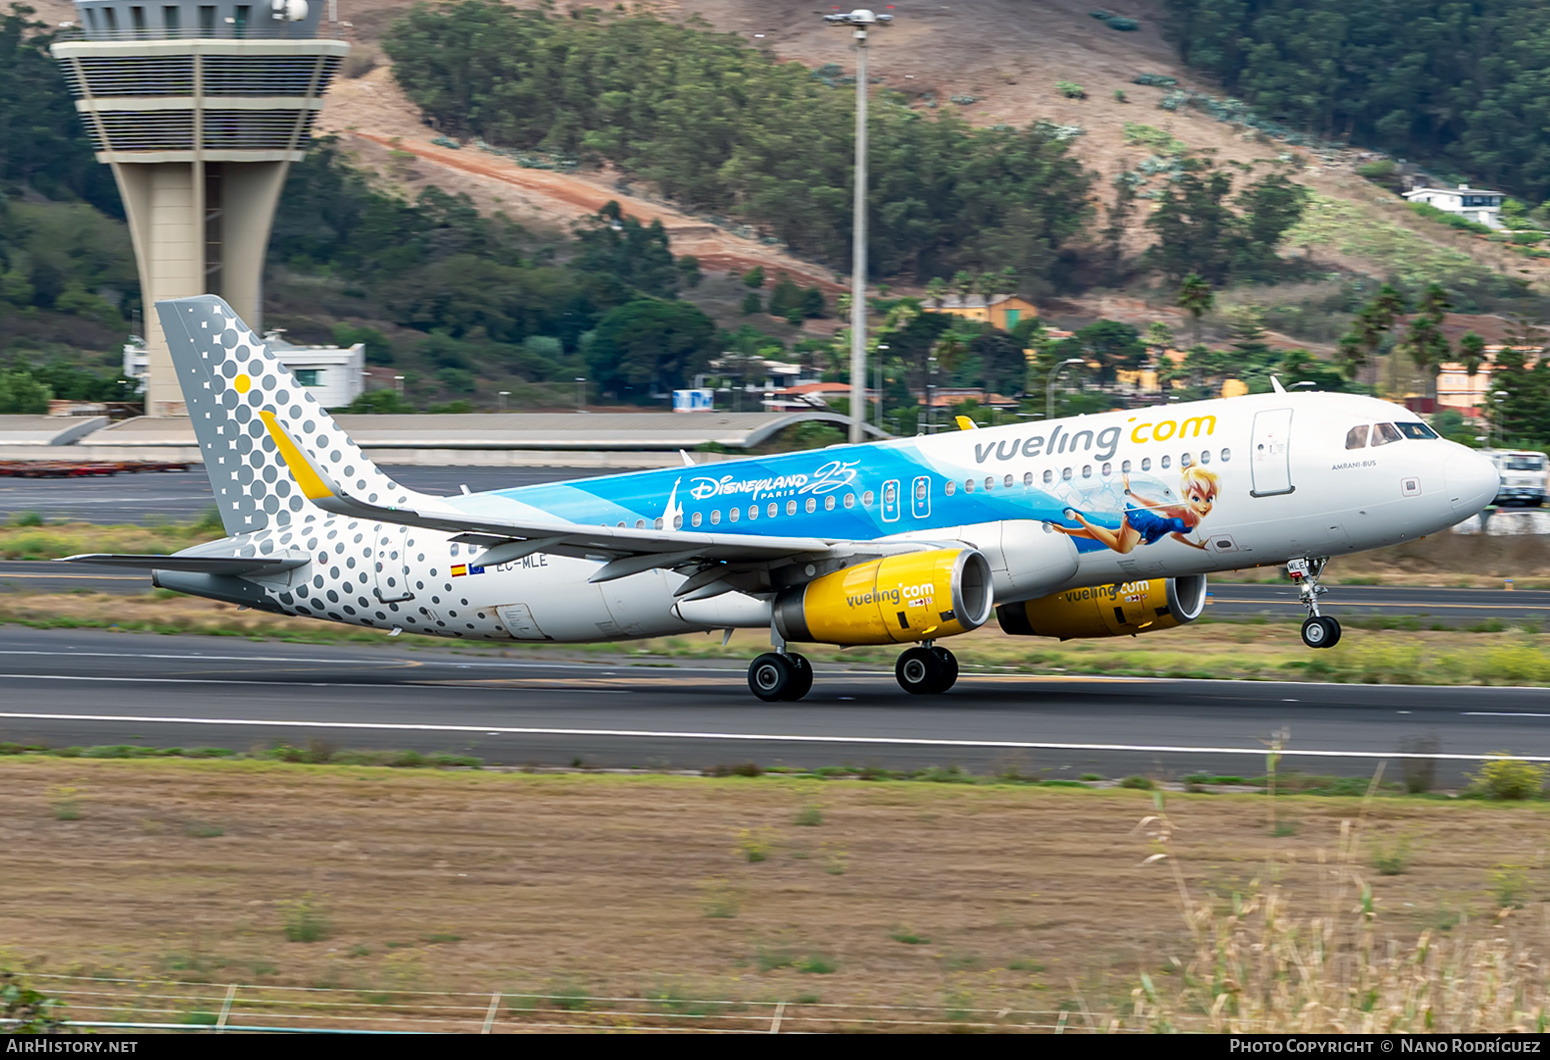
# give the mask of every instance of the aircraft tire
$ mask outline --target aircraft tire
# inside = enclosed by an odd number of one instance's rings
[[[794,680],[792,686],[782,698],[786,701],[798,701],[805,697],[811,690],[814,679],[814,670],[809,660],[799,654],[788,652],[785,657],[794,669]]]
[[[904,690],[913,695],[935,694],[945,690],[947,686],[944,680],[947,671],[942,659],[932,649],[913,647],[901,654],[896,663],[896,679]]]
[[[772,652],[760,655],[750,665],[748,671],[748,683],[750,689],[756,697],[766,702],[776,702],[788,699],[790,690],[798,683],[798,670],[786,656]]]
[[[944,671],[939,692],[945,692],[955,685],[959,672],[959,666],[955,654],[946,648],[933,646],[931,650],[935,653],[942,662]]]
[[[1303,641],[1307,647],[1315,649],[1329,648],[1340,638],[1340,625],[1332,619],[1321,617],[1310,617],[1303,623],[1301,633]]]

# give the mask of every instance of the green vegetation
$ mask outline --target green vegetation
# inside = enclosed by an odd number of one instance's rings
[[[1195,275],[1218,287],[1232,279],[1263,280],[1272,278],[1279,267],[1278,246],[1303,215],[1310,196],[1306,188],[1294,182],[1282,171],[1271,171],[1245,186],[1234,196],[1234,175],[1207,158],[1187,156],[1180,159],[1179,170],[1157,195],[1159,206],[1145,222],[1159,240],[1148,252],[1148,263],[1176,282]]]
[[[327,939],[332,930],[329,918],[313,896],[309,893],[298,900],[280,902],[285,938],[292,942],[310,943]]]
[[[419,7],[392,27],[383,43],[402,88],[443,129],[516,149],[549,151],[613,165],[693,210],[737,218],[767,231],[800,254],[839,266],[849,257],[853,97],[819,72],[775,60],[740,38],[637,15],[591,13],[574,19],[469,0],[444,8]],[[882,275],[905,273],[923,279],[962,268],[1015,267],[1026,281],[1056,281],[1058,248],[1083,228],[1090,178],[1072,159],[1054,127],[974,129],[946,109],[928,117],[887,96],[876,101],[872,117],[873,209],[881,221],[870,228],[873,267]]]
[[[1547,770],[1543,767],[1510,757],[1507,752],[1494,752],[1497,756],[1485,762],[1479,773],[1468,775],[1471,782],[1469,793],[1481,797],[1498,800],[1523,800],[1538,797],[1543,791]]]
[[[1537,203],[1550,195],[1550,160],[1536,131],[1550,124],[1550,100],[1538,81],[1550,62],[1550,8],[1508,0],[1461,4],[1432,0],[1356,5],[1329,0],[1168,0],[1170,15],[1165,32],[1188,64],[1213,73],[1231,94],[1247,100],[1266,115],[1335,138],[1378,145],[1399,156],[1439,160]]]
[[[63,1004],[34,989],[24,980],[11,971],[0,971],[0,1018],[6,1021],[7,1034],[34,1034],[57,1033],[62,1029]]]

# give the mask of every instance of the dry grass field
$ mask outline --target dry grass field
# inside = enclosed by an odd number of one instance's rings
[[[501,1012],[502,1027],[586,1018],[610,997],[806,1004],[821,1014],[895,1003],[956,1012],[1095,1014],[1126,1010],[1143,973],[1166,994],[1187,988],[1181,971],[1195,953],[1172,865],[1206,922],[1226,916],[1234,896],[1276,892],[1287,917],[1325,917],[1341,937],[1412,941],[1425,931],[1442,947],[1470,939],[1546,952],[1546,805],[1408,799],[1277,798],[1274,830],[1263,795],[1168,795],[1170,843],[1158,845],[1152,792],[798,779],[411,771],[253,762],[96,761],[14,757],[0,762],[0,845],[6,901],[0,911],[2,963],[31,972],[201,983],[327,987],[370,996],[400,989],[552,995]],[[1543,964],[1523,957],[1513,971],[1530,1002],[1543,995]],[[1349,864],[1337,857],[1345,822]]]

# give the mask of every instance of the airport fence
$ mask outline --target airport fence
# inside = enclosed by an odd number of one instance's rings
[[[670,992],[655,996],[593,996],[578,990],[556,993],[384,990],[29,974],[31,985],[63,1004],[66,1029],[102,1033],[496,1033],[598,1031],[732,1033],[932,1031],[977,1031],[1050,1033],[1142,1030],[1110,1017],[1093,1017],[1079,1008],[1040,1008],[826,1002],[800,997],[795,1000],[743,1000],[684,997]]]

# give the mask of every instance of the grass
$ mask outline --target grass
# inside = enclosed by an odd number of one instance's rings
[[[697,998],[767,1005],[821,981],[825,1009],[800,1018],[837,1020],[847,1006],[944,997],[979,1023],[1006,1008],[1009,1028],[1077,996],[1089,1012],[1137,1019],[1128,986],[1143,967],[1170,1021],[1196,1028],[1211,1010],[1184,1006],[1175,992],[1211,981],[1211,968],[1160,976],[1172,955],[1188,968],[1195,946],[1171,874],[1175,857],[1191,900],[1225,916],[1240,895],[1240,926],[1256,931],[1273,888],[1311,902],[1340,861],[1320,856],[1342,843],[1342,822],[1364,817],[1363,860],[1375,837],[1407,836],[1431,855],[1393,877],[1359,866],[1371,900],[1350,889],[1329,917],[1341,931],[1377,916],[1370,953],[1386,960],[1390,937],[1404,954],[1424,930],[1474,944],[1474,921],[1511,940],[1519,918],[1498,921],[1493,870],[1538,864],[1550,803],[1411,799],[1384,789],[1371,798],[1279,794],[1280,817],[1300,822],[1296,836],[1270,837],[1262,794],[1183,795],[1108,787],[1069,788],[999,781],[944,784],[834,778],[821,789],[827,819],[811,861],[779,857],[749,866],[728,840],[741,828],[768,828],[778,850],[805,838],[792,816],[817,784],[811,771],[750,777],[412,770],[237,758],[55,758],[38,754],[0,757],[0,789],[8,793],[0,844],[28,854],[7,864],[7,893],[17,898],[0,917],[10,952],[68,973],[166,978],[168,952],[208,983],[332,984],[397,1003],[396,989],[539,996],[509,1015],[515,1021],[604,1020],[621,1005],[591,999],[636,998],[647,1015],[669,983],[687,1012]],[[180,826],[147,835],[142,821],[190,807],[225,826],[227,839],[191,850]],[[1505,904],[1524,903],[1523,931],[1538,925],[1539,869],[1528,868]],[[80,822],[54,821],[49,793],[67,785],[91,796]],[[1162,796],[1177,833],[1162,849],[1136,823]],[[326,920],[326,940],[287,943],[284,931]],[[820,852],[849,861],[843,878],[824,874]],[[734,917],[707,915],[706,898],[737,902]],[[1278,772],[1278,789],[1292,790],[1296,774]]]
[[[326,914],[316,902],[313,896],[309,894],[300,899],[280,903],[283,922],[283,931],[287,940],[292,942],[311,943],[325,940],[331,933],[331,924]]]

